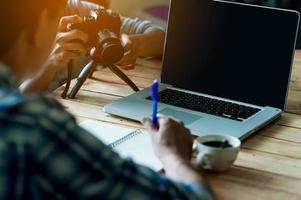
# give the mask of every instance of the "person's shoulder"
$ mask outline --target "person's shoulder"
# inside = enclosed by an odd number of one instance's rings
[[[53,98],[42,95],[33,95],[31,96],[24,96],[19,99],[16,103],[11,105],[7,107],[5,112],[2,113],[2,115],[7,116],[10,123],[27,125],[29,127],[38,126],[42,128],[47,128],[52,127],[52,128],[60,126],[60,127],[64,126],[70,122],[75,123],[75,118],[69,113],[65,109],[58,101]]]
[[[27,99],[29,100],[25,100],[21,106],[21,111],[25,114],[27,113],[36,117],[39,117],[46,118],[56,123],[64,123],[69,120],[74,120],[74,118],[70,113],[65,110],[64,106],[55,99],[54,98],[42,95],[40,95]]]

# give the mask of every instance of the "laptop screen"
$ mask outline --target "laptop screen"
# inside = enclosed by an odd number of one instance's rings
[[[161,81],[180,88],[225,98],[263,106],[269,106],[284,109],[286,100],[289,79],[294,51],[299,16],[297,12],[246,5],[221,1],[199,0],[172,0],[171,5]]]

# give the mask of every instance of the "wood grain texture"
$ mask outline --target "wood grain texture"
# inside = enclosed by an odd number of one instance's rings
[[[218,174],[206,172],[209,181],[212,185],[214,191],[219,199],[266,199],[270,200],[301,199],[301,93],[301,51],[296,51],[288,98],[287,111],[278,119],[243,142],[242,149],[234,166],[227,173]],[[93,74],[93,80],[89,79],[80,90],[76,99],[72,100],[62,100],[59,96],[64,87],[60,88],[50,95],[60,100],[67,110],[74,114],[79,122],[89,119],[101,121],[131,127],[142,128],[140,123],[108,115],[102,109],[104,105],[118,99],[133,93],[133,91],[114,75],[107,69]],[[152,83],[154,79],[159,79],[161,68],[161,60],[155,60],[139,59],[137,67],[133,70],[123,70],[141,89],[147,87]]]

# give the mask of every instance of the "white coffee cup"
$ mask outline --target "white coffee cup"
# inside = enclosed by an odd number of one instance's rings
[[[197,160],[196,160],[198,165],[205,169],[212,170],[212,171],[221,172],[225,171],[231,167],[235,161],[238,155],[240,148],[241,143],[239,139],[228,135],[204,135],[206,136],[201,136],[196,139]],[[215,144],[223,144],[221,145],[213,145]]]

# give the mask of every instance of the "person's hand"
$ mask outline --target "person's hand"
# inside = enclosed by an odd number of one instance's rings
[[[135,68],[137,58],[138,58],[137,52],[138,50],[138,42],[131,39],[130,38],[128,35],[124,34],[122,34],[121,39],[123,47],[124,45],[125,52],[123,57],[122,60],[117,63],[122,69],[126,69],[127,70]]]
[[[61,18],[58,28],[58,33],[57,33],[53,49],[50,54],[45,64],[48,69],[55,72],[60,70],[66,67],[68,62],[74,59],[76,59],[83,55],[86,55],[87,49],[86,44],[88,40],[88,35],[82,31],[76,29],[68,31],[69,24],[74,23],[78,23],[82,22],[82,18],[77,15],[72,16],[66,16]]]
[[[141,121],[149,133],[153,146],[156,155],[163,163],[170,164],[170,161],[176,158],[177,160],[190,161],[192,152],[193,139],[191,134],[189,130],[185,128],[183,122],[180,122],[174,119],[162,116],[158,118],[158,122],[159,126],[158,128],[153,125],[152,121],[148,118],[145,118]]]
[[[193,140],[192,136],[189,130],[185,128],[183,123],[171,118],[160,116],[158,120],[159,127],[155,127],[152,122],[149,118],[144,118],[142,122],[149,133],[155,153],[162,163],[164,167],[165,173],[166,176],[174,180],[189,183],[207,184],[200,170],[196,168],[190,161],[192,152],[192,148]]]

